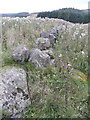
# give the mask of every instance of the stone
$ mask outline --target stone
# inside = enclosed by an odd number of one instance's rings
[[[19,45],[19,47],[18,45],[14,51],[13,50],[12,56],[13,60],[19,62],[20,62],[28,61],[30,51],[23,45]]]
[[[57,27],[58,32],[59,31],[63,31],[67,28],[66,27],[64,23],[60,25]]]
[[[8,112],[8,117],[15,118],[23,117],[22,116],[23,112],[24,112],[26,107],[30,104],[30,101],[28,91],[27,84],[26,75],[25,71],[21,68],[20,68],[12,67],[14,68],[4,69],[1,71],[2,85],[2,91],[4,91],[0,94],[2,94],[2,107],[7,114]]]
[[[53,49],[51,48],[47,50],[44,50],[42,51],[50,56],[50,59],[54,59],[54,56]]]
[[[40,37],[47,38],[49,38],[49,33],[47,32],[41,32],[40,35]]]
[[[56,44],[56,37],[52,34],[48,32],[42,32],[41,34],[40,32],[40,37],[47,38],[49,38],[51,46],[52,48],[55,42]]]
[[[56,38],[53,34],[49,34],[49,36],[51,47],[53,47],[56,42]]]
[[[47,67],[49,64],[50,66],[50,56],[44,52],[37,48],[34,48],[30,51],[30,55],[29,62],[33,64],[36,68],[40,68]]]
[[[57,39],[58,35],[58,29],[55,27],[50,30],[50,34],[53,34]]]
[[[41,38],[37,38],[35,41],[34,47],[37,48],[41,49],[39,50],[44,50],[50,48],[50,40],[48,38],[44,38],[40,37]]]

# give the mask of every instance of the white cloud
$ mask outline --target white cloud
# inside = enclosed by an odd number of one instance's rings
[[[80,9],[86,9],[88,8],[88,4],[89,0],[2,0],[0,3],[0,13],[5,12],[5,13],[20,12],[26,11],[29,12],[33,12],[46,11],[53,10],[61,8],[70,7],[72,7]]]

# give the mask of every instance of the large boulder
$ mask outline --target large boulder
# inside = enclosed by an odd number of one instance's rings
[[[20,68],[12,67],[14,68],[10,68],[1,70],[2,86],[2,91],[0,91],[2,95],[2,107],[5,113],[8,113],[8,117],[14,118],[18,118],[23,116],[22,115],[26,107],[26,106],[30,104],[30,101],[28,91],[27,83],[26,78],[26,74],[24,70]]]
[[[57,39],[58,35],[58,31],[57,27],[55,27],[50,30],[50,34],[53,34]]]
[[[17,48],[13,51],[12,56],[12,57],[14,61],[21,62],[28,61],[29,56],[30,52],[25,46],[21,45],[17,46],[19,47],[15,47]]]
[[[54,59],[54,53],[52,48],[51,48],[47,50],[44,50],[42,51],[50,56],[50,59]]]
[[[51,33],[47,32],[41,32],[40,35],[40,37],[47,38],[49,38],[49,34]]]
[[[49,36],[51,47],[53,47],[56,42],[56,38],[53,34],[49,34]]]
[[[56,37],[52,34],[48,32],[41,32],[40,35],[40,37],[47,38],[49,38],[51,46],[52,48],[55,42],[56,44]]]
[[[60,24],[57,28],[58,31],[62,31],[66,30],[66,27],[64,23],[62,24]]]
[[[34,47],[37,48],[41,49],[39,50],[44,50],[50,48],[50,40],[48,38],[44,38],[40,37],[41,38],[37,38],[35,41]]]
[[[39,49],[35,48],[33,48],[30,53],[30,55],[29,62],[33,64],[36,68],[40,68],[47,67],[50,63],[50,56],[44,52]]]

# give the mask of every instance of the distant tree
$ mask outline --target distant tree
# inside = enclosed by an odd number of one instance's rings
[[[52,18],[65,19],[63,20],[69,21],[75,23],[86,23],[90,22],[90,14],[88,14],[89,12],[85,10],[80,10],[72,8],[65,8],[57,10],[56,10],[49,12],[41,12],[36,16],[39,17],[44,18],[42,17],[46,18],[44,17]]]
[[[7,14],[9,13],[5,14],[0,15],[3,17],[26,17],[30,15],[28,12],[22,12],[20,13],[11,13]]]

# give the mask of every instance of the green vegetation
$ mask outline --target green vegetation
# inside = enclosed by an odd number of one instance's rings
[[[87,23],[86,25],[74,24],[60,20],[34,18],[35,19],[29,18],[2,18],[2,35],[3,39],[2,54],[3,58],[2,59],[2,68],[9,66],[16,66],[21,67],[27,70],[29,88],[30,92],[31,105],[27,108],[26,112],[24,113],[22,117],[25,118],[87,118],[88,116],[88,88],[87,79],[88,71],[88,38]],[[63,24],[66,26],[65,30],[59,31],[58,41],[57,42],[54,47],[55,66],[48,66],[48,68],[40,69],[38,69],[34,68],[34,66],[27,62],[21,64],[13,61],[11,55],[12,50],[19,44],[24,44],[30,49],[32,48],[34,41],[40,34],[40,32],[44,31],[48,31],[55,26],[61,25],[59,24]],[[84,76],[82,77],[80,79],[80,76]]]
[[[87,83],[73,79],[70,76],[68,72],[68,74],[60,72],[55,71],[51,68],[49,68],[42,71],[39,71],[39,70],[33,73],[31,78],[30,79],[31,90],[32,96],[32,103],[28,108],[27,112],[25,114],[25,118],[70,118],[68,117],[72,118],[87,117],[88,113],[87,106],[88,99],[87,101]]]
[[[56,10],[49,12],[40,12],[37,17],[46,18],[44,17],[52,18],[56,18],[65,20],[70,22],[77,23],[89,23],[90,22],[90,18],[89,20],[90,16],[89,11],[88,13],[89,9],[88,11],[82,10],[80,10],[72,8],[64,8],[62,9]]]
[[[0,16],[5,17],[21,17],[19,18],[24,17],[30,16],[31,15],[27,12],[22,12],[20,13],[5,13],[7,14],[3,13],[5,14],[0,14]]]

